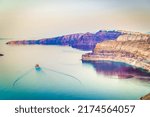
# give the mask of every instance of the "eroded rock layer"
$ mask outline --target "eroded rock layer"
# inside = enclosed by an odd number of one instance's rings
[[[117,40],[104,41],[104,42],[96,44],[96,46],[93,51],[92,53],[88,53],[82,56],[82,60],[90,61],[105,60],[118,61],[127,63],[135,66],[138,67],[142,68],[149,71],[150,73],[150,35],[148,34],[134,33],[130,33],[128,32],[121,35],[117,38]]]

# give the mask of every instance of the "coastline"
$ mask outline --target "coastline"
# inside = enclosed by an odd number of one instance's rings
[[[82,55],[82,60],[85,61],[97,61],[104,60],[108,61],[121,62],[126,63],[138,68],[141,68],[147,71],[148,72],[150,72],[150,67],[145,64],[144,62],[140,61],[138,61],[132,58],[122,57],[123,58],[119,57],[105,57],[100,55],[96,55],[89,53]]]
[[[148,72],[150,72],[150,55],[149,50],[150,40],[150,36],[149,34],[145,34],[133,32],[131,33],[127,33],[120,36],[115,40],[111,40],[105,41],[101,43],[97,43],[93,51],[93,52],[82,55],[82,60],[89,61],[110,60],[108,61],[123,62],[129,64],[138,68],[140,68],[147,71]]]

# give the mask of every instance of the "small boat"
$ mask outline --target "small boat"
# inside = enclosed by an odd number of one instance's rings
[[[40,66],[38,65],[40,64],[36,64],[35,67],[36,72],[37,71],[41,71],[42,70]]]

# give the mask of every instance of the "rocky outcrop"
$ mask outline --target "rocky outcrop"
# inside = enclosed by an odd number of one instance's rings
[[[150,100],[150,93],[140,98],[142,100]]]
[[[118,40],[105,41],[101,43],[96,44],[96,46],[93,51],[92,53],[88,53],[82,56],[82,59],[88,61],[107,60],[124,62],[132,65],[138,67],[142,68],[150,72],[150,34],[146,34],[129,32],[124,32],[124,34],[119,36],[117,39]]]
[[[0,54],[0,56],[5,56],[2,54]]]
[[[13,41],[7,42],[7,44],[16,45],[24,44],[25,45],[35,44],[50,45],[68,45],[74,48],[76,48],[84,50],[92,50],[98,42],[101,42],[105,40],[114,40],[123,33],[119,32],[120,31],[109,31],[102,30],[98,31],[98,32],[94,34],[95,33],[89,33],[89,32],[84,34],[84,33],[73,34],[62,36],[51,38],[42,39],[36,40],[27,40],[17,41]]]

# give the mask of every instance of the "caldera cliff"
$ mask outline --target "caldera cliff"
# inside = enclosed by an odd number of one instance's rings
[[[35,44],[46,45],[66,45],[83,50],[90,50],[94,49],[95,45],[99,42],[103,42],[105,40],[113,40],[115,39],[122,34],[121,32],[117,31],[111,31],[101,30],[95,33],[91,33],[87,32],[88,33],[81,33],[66,35],[57,37],[41,39],[37,40],[27,40],[11,41],[7,42],[7,44],[14,45],[31,45]]]
[[[127,63],[132,65],[138,67],[142,68],[150,72],[150,34],[146,34],[130,32],[123,32],[125,33],[121,35],[115,40],[113,40],[105,41],[101,43],[97,43],[95,48],[94,49],[92,53],[89,53],[82,55],[82,60],[85,61],[94,61],[103,60],[118,61]]]

